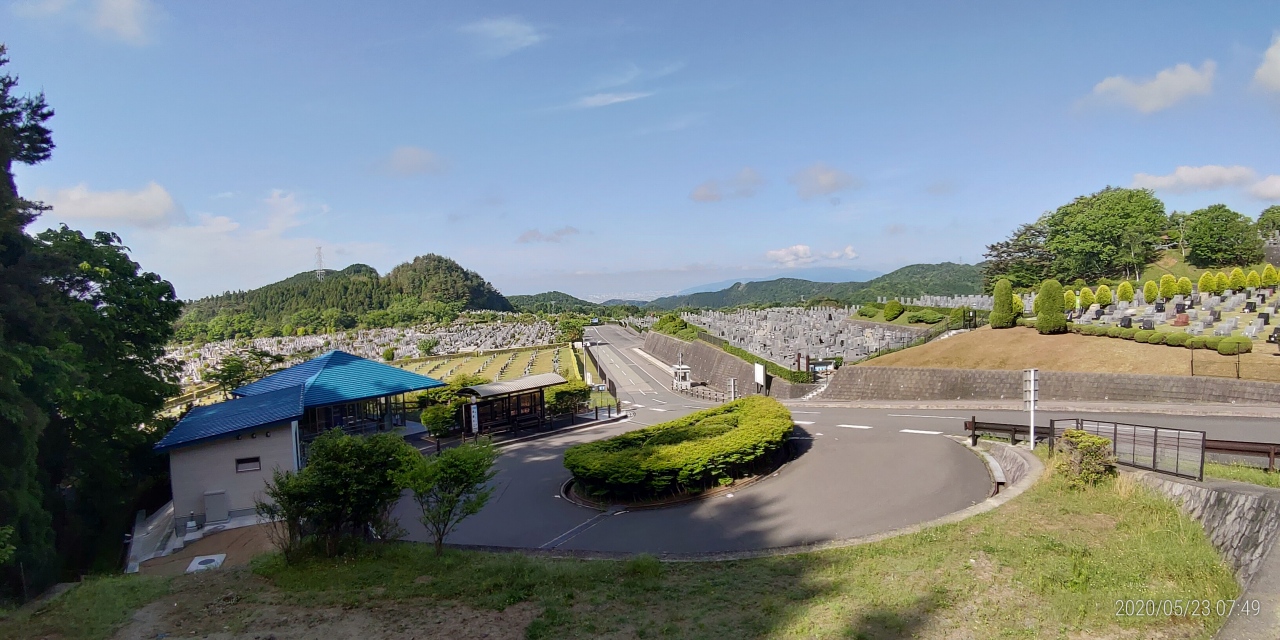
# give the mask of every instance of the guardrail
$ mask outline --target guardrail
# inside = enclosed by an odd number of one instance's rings
[[[1277,455],[1280,451],[1280,443],[1269,443],[1210,439],[1205,441],[1205,452],[1228,454],[1236,456],[1264,456],[1268,458],[1267,472],[1274,472],[1276,468],[1276,461]]]

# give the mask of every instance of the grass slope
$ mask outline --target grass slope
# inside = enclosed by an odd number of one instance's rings
[[[451,551],[436,559],[426,544],[380,546],[359,558],[284,566],[277,555],[260,559],[253,572],[230,570],[176,578],[171,593],[119,634],[123,637],[195,636],[240,637],[340,637],[372,631],[373,637],[477,637],[477,627],[491,638],[915,638],[934,640],[962,638],[1011,638],[1208,639],[1223,620],[1215,617],[1124,617],[1115,615],[1117,599],[1231,599],[1239,589],[1198,525],[1169,502],[1124,479],[1077,493],[1052,475],[1000,509],[958,523],[863,546],[800,555],[718,563],[662,563],[648,556],[625,561],[556,560],[518,555]],[[72,613],[97,604],[82,597],[96,590],[81,585],[43,616],[0,620],[0,636],[100,638],[107,634],[100,624],[91,633],[71,631]],[[123,621],[113,605],[109,619]]]
[[[1033,368],[1056,371],[1151,374],[1156,375],[1190,375],[1191,349],[1147,344],[1121,339],[1071,334],[1041,335],[1031,328],[992,329],[984,328],[865,361],[865,366],[882,366],[1014,370]],[[1280,361],[1268,345],[1257,347],[1265,351],[1240,355],[1242,378],[1280,382]],[[1234,377],[1235,357],[1221,356],[1214,352],[1199,349],[1195,354],[1197,376],[1205,374]]]
[[[1158,283],[1161,275],[1170,274],[1176,277],[1188,277],[1193,283],[1197,283],[1199,278],[1204,272],[1209,271],[1216,273],[1220,271],[1229,273],[1232,267],[1226,267],[1211,269],[1201,269],[1192,265],[1183,258],[1179,250],[1165,250],[1155,262],[1147,266],[1143,273],[1139,286],[1149,280]],[[1246,273],[1255,269],[1260,275],[1266,266],[1266,262],[1241,268]]]

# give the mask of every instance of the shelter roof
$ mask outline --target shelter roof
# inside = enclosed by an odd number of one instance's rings
[[[465,387],[460,391],[477,397],[481,399],[499,396],[531,391],[566,383],[567,379],[555,373],[543,373],[523,377],[513,380],[490,383]]]

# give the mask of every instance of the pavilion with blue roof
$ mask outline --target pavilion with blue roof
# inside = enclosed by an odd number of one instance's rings
[[[233,399],[211,405],[195,407],[155,446],[157,450],[169,453],[176,525],[180,532],[189,519],[200,525],[253,514],[256,499],[274,469],[295,471],[305,465],[307,445],[322,433],[335,428],[354,435],[391,432],[407,435],[426,431],[421,424],[411,420],[404,394],[445,385],[438,380],[336,350],[268,376],[231,392]]]

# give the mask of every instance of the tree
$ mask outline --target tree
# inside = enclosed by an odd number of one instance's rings
[[[1272,264],[1268,263],[1265,266],[1261,276],[1261,282],[1263,286],[1269,287],[1273,287],[1280,283],[1280,275]]]
[[[1187,296],[1191,294],[1193,290],[1193,286],[1190,278],[1183,276],[1184,277],[1179,277],[1176,283],[1176,290],[1179,295]]]
[[[1250,270],[1246,277],[1245,286],[1248,288],[1259,288],[1261,285],[1261,279],[1259,273],[1255,270]]]
[[[561,342],[579,342],[583,340],[584,332],[584,328],[586,323],[584,319],[577,316],[563,315],[558,324],[558,328],[559,332],[557,340]]]
[[[1136,276],[1154,255],[1156,240],[1168,225],[1163,203],[1149,190],[1108,187],[1096,193],[1079,197],[1048,215],[1044,221],[1047,231],[1045,247],[1054,257],[1051,269],[1060,280],[1079,278],[1093,279],[1115,275]]]
[[[886,303],[883,311],[884,315],[884,320],[891,322],[901,316],[905,309],[901,303],[896,299],[892,299]]]
[[[1261,261],[1263,242],[1251,220],[1220,203],[1191,213],[1187,225],[1187,239],[1190,246],[1188,257],[1191,263],[1199,267],[1254,264]]]
[[[1215,284],[1214,293],[1218,294],[1222,294],[1231,287],[1230,280],[1226,273],[1219,271],[1215,278]]]
[[[577,408],[591,399],[591,389],[583,380],[572,380],[565,383],[548,388],[545,393],[545,400],[549,411],[554,415],[563,415],[576,412]]]
[[[439,338],[433,336],[419,340],[417,344],[420,356],[424,357],[432,355],[438,346],[440,341]]]
[[[1133,284],[1127,280],[1122,282],[1117,288],[1116,296],[1118,300],[1131,303],[1134,299],[1135,295]]]
[[[1189,251],[1189,247],[1186,236],[1187,225],[1189,217],[1188,213],[1180,212],[1174,212],[1169,215],[1170,228],[1167,235],[1178,244],[1181,256],[1185,259]]]
[[[9,543],[13,535],[14,531],[12,526],[0,527],[0,565],[7,564],[14,554],[15,548]]]
[[[382,357],[384,361],[390,362],[394,360],[396,355],[396,351],[393,346],[389,346],[384,349],[382,353]]]
[[[445,436],[456,427],[457,407],[453,404],[435,404],[427,407],[422,410],[420,421],[432,437],[439,438]]]
[[[1061,284],[1056,280],[1051,279],[1045,281],[1041,286],[1038,298],[1043,300],[1041,307],[1036,316],[1036,328],[1040,334],[1053,334],[1064,333],[1067,328],[1067,323],[1062,306],[1063,296]]]
[[[1024,224],[1018,227],[1007,240],[988,245],[984,257],[986,261],[983,271],[984,289],[991,290],[998,279],[1003,278],[1010,280],[1012,285],[1020,288],[1035,286],[1050,275],[1053,256],[1045,247],[1047,229],[1042,219],[1034,223]]]
[[[1215,286],[1215,278],[1212,272],[1207,271],[1202,273],[1198,281],[1197,285],[1199,293],[1207,294],[1212,292]]]
[[[1171,300],[1177,293],[1177,278],[1170,274],[1165,274],[1161,276],[1159,283],[1159,296],[1165,300]]]
[[[994,329],[1009,328],[1014,326],[1016,319],[1013,307],[1012,285],[1008,279],[1002,278],[995,285],[994,290],[993,309],[989,317],[990,326]]]
[[[1159,297],[1159,286],[1153,281],[1147,281],[1143,287],[1144,302],[1147,304],[1153,304]]]
[[[224,398],[229,396],[231,391],[245,385],[253,379],[247,364],[244,359],[237,355],[229,355],[222,358],[217,366],[203,375],[204,379],[217,385],[223,393]]]
[[[1101,306],[1105,307],[1112,304],[1112,293],[1110,289],[1107,285],[1103,284],[1098,286],[1095,295],[1096,302]]]
[[[1235,291],[1241,291],[1245,288],[1247,277],[1241,268],[1235,267],[1229,272],[1229,280],[1231,289]]]
[[[1064,309],[1069,311],[1077,308],[1078,300],[1076,294],[1069,289],[1064,289],[1063,295],[1064,303]]]
[[[433,537],[436,555],[442,555],[444,540],[460,521],[482,510],[495,489],[487,485],[497,472],[492,467],[499,453],[489,441],[478,443],[466,443],[443,451],[437,456],[420,458],[410,473],[408,483],[422,512],[421,521]]]
[[[1088,310],[1097,301],[1093,291],[1087,287],[1083,287],[1080,292],[1079,299],[1079,305],[1082,310]]]
[[[1273,205],[1261,212],[1256,224],[1256,228],[1260,236],[1267,239],[1277,231],[1280,231],[1280,205]]]

